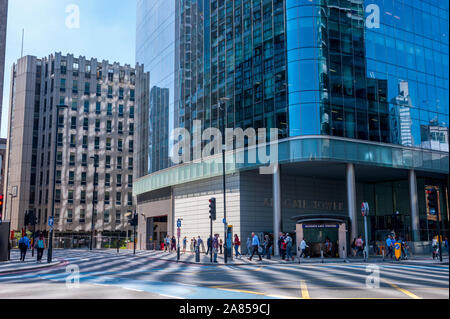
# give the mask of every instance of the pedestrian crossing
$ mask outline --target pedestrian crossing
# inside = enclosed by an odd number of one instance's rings
[[[194,299],[201,298],[235,298],[239,299],[250,298],[334,298],[386,298],[390,299],[401,298],[448,298],[448,287],[449,271],[448,266],[425,266],[378,264],[380,284],[378,289],[367,288],[367,278],[371,273],[367,271],[367,264],[362,263],[342,264],[269,264],[263,265],[255,263],[243,265],[204,265],[181,263],[155,258],[154,254],[140,252],[135,256],[129,254],[110,251],[97,251],[55,250],[52,258],[64,261],[58,268],[43,269],[30,272],[7,275],[0,275],[0,283],[26,283],[53,282],[65,284],[69,274],[65,271],[67,266],[74,265],[78,266],[80,284],[94,284],[129,289],[135,292],[149,292],[173,297]]]

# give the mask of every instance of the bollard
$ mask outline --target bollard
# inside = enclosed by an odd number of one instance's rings
[[[196,247],[195,252],[196,256],[195,254],[195,260],[196,262],[200,262],[200,254],[199,249],[200,248]]]
[[[343,246],[343,251],[344,263],[348,263],[347,262],[345,251],[345,246]]]
[[[382,249],[382,261],[385,261],[385,251],[386,250]]]
[[[321,262],[324,263],[323,249],[322,251],[321,249]]]

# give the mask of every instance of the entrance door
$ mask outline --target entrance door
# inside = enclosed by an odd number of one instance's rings
[[[325,257],[339,257],[339,250],[337,245],[339,238],[339,224],[303,224],[303,236],[305,240],[310,247],[309,255],[312,257],[321,257],[321,250],[323,250]],[[327,253],[327,248],[331,243],[331,246]]]

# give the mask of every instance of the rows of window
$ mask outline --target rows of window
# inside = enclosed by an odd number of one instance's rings
[[[102,84],[96,84],[96,89],[95,93],[97,97],[105,96],[110,99],[117,95],[119,100],[125,100],[125,88],[120,87],[114,92],[112,85],[105,86],[106,90],[102,90]],[[74,96],[79,93],[79,85],[78,80],[72,80],[72,86],[71,92]],[[92,93],[91,90],[91,82],[84,82],[84,87],[83,94],[88,96]],[[61,77],[60,82],[60,92],[65,93],[67,88],[66,85],[66,79]],[[135,89],[127,89],[127,95],[129,92],[129,101],[135,101]]]
[[[110,155],[105,155],[105,159],[102,167],[109,169],[113,168],[118,170],[127,169],[133,171],[133,157],[125,157],[119,156],[115,157],[115,164],[114,168],[112,163],[114,158]],[[77,163],[76,154],[75,152],[69,152],[69,166],[75,167]],[[63,151],[57,151],[56,163],[59,167],[63,165]],[[81,157],[81,166],[86,167],[88,164],[88,154],[82,152]],[[99,155],[94,155],[94,162],[97,167],[99,166]]]
[[[128,206],[132,206],[133,204],[132,192],[128,192],[125,201],[123,201],[123,193],[119,191],[114,193],[115,197],[111,198],[111,191],[104,191],[104,199],[103,201],[104,205],[121,205],[123,204]],[[67,204],[74,204],[75,198],[74,199],[75,190],[69,189],[67,192],[66,200]],[[86,204],[86,190],[79,190],[79,204]],[[55,191],[55,203],[62,203],[61,193],[61,189],[57,188]],[[93,191],[93,198],[92,202],[97,205],[98,201],[98,191]]]
[[[125,218],[121,210],[115,210],[115,216],[114,222],[117,226],[128,222],[129,218]],[[73,209],[66,209],[64,219],[66,223],[72,223],[77,220],[74,217],[74,213]],[[86,209],[80,209],[78,215],[78,223],[83,224],[87,222]],[[103,223],[110,223],[111,215],[110,210],[106,209],[103,213]],[[61,220],[61,209],[56,207],[55,212],[55,224],[59,224]],[[96,222],[98,218],[98,213],[95,209],[94,214],[94,222]]]

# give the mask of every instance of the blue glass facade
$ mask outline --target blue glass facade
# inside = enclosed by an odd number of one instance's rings
[[[317,134],[337,136],[410,146],[448,152],[448,29],[448,1],[410,1],[390,0],[384,1],[286,0],[288,77],[289,87],[289,136]]]
[[[280,129],[279,138],[313,135],[326,135],[426,149],[448,153],[448,1],[365,0],[212,0],[152,1],[138,0],[137,61],[145,65],[146,71],[150,71],[150,90],[164,92],[164,105],[150,104],[149,172],[154,172],[170,166],[168,131],[174,127],[183,127],[192,131],[194,120],[202,120],[203,128],[220,126],[220,106],[226,109],[225,123],[227,127],[255,128],[276,127]],[[169,125],[158,126],[161,121],[166,121]],[[157,130],[158,139],[151,139]]]

